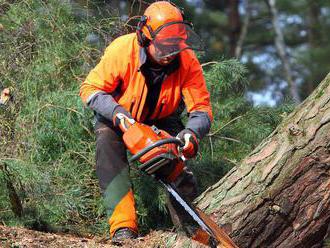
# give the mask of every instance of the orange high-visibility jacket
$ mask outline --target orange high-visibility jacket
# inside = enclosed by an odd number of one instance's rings
[[[82,84],[80,90],[80,95],[84,103],[88,103],[89,99],[99,92],[105,92],[111,94],[114,99],[128,111],[131,113],[134,119],[140,122],[144,121],[146,115],[145,106],[148,90],[145,79],[140,70],[141,64],[141,48],[138,44],[136,33],[133,33],[116,38],[106,49],[104,55],[99,63],[89,74],[86,79]],[[184,50],[179,55],[179,68],[165,78],[162,84],[158,101],[155,108],[149,119],[159,119],[168,116],[174,112],[179,105],[180,101],[183,97],[188,113],[192,113],[196,111],[202,112],[206,112],[210,121],[213,120],[209,94],[205,82],[200,64],[193,51],[189,50]]]

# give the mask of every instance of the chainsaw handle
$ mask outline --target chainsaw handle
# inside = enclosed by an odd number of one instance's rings
[[[148,152],[155,148],[165,144],[169,144],[171,143],[175,144],[179,146],[183,146],[184,144],[182,141],[176,138],[168,138],[166,139],[160,140],[154,143],[149,146],[146,147],[134,155],[129,159],[129,163],[131,163],[139,159]]]
[[[134,123],[135,125],[135,120],[122,113],[117,113],[114,118],[114,119],[118,119],[119,123],[118,122],[119,126],[119,128],[123,131],[121,132],[126,132]],[[116,122],[115,120],[114,122]]]

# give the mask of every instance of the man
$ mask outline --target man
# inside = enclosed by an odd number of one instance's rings
[[[117,113],[122,113],[140,122],[156,126],[181,139],[185,144],[183,152],[187,158],[192,158],[196,155],[198,148],[198,141],[207,134],[211,126],[212,114],[209,96],[200,64],[192,50],[201,48],[198,37],[192,29],[191,25],[184,20],[182,12],[168,1],[160,1],[152,4],[147,8],[138,25],[137,32],[119,37],[108,46],[100,62],[89,74],[81,86],[80,95],[84,103],[95,112],[97,122],[95,127],[96,139],[96,171],[109,216],[110,236],[115,243],[124,239],[137,237],[138,230],[134,199],[129,177],[126,151],[118,125],[118,121],[115,117]],[[195,180],[191,172],[186,168],[173,168],[168,175],[181,193],[191,200],[195,198],[197,193]],[[169,207],[173,222],[180,224],[180,214],[175,215],[177,208],[174,201],[170,198]],[[184,101],[189,117],[185,128],[180,120],[181,106]]]

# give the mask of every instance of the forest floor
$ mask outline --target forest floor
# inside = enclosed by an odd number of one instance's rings
[[[111,245],[109,240],[102,239],[101,237],[92,237],[88,238],[84,237],[78,237],[73,235],[57,233],[58,234],[41,232],[18,227],[9,227],[0,225],[0,247],[7,248],[50,248],[48,247],[57,248],[61,248],[65,247],[76,248],[80,247],[85,248],[98,248],[119,247],[117,246]],[[153,232],[146,236],[133,241],[128,241],[121,247],[136,247],[140,248],[144,247],[166,247],[161,244],[160,240],[161,232]]]
[[[74,248],[114,248],[120,246],[111,245],[109,240],[102,239],[101,237],[78,237],[70,234],[52,233],[48,233],[31,230],[19,227],[9,227],[0,225],[0,247],[3,248],[63,248],[67,247]],[[151,248],[160,248],[171,247],[171,245],[166,244],[166,240],[170,239],[175,242],[175,247],[181,247],[188,239],[174,233],[159,231],[154,231],[145,236],[132,241],[126,241],[121,247]],[[196,248],[199,247],[205,247],[195,243],[192,247]]]

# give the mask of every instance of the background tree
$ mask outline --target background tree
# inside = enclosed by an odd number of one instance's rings
[[[298,97],[302,99],[309,95],[328,71],[330,67],[325,57],[329,55],[329,45],[326,41],[329,34],[324,30],[329,29],[329,11],[330,1],[309,1],[305,0],[293,1],[277,0],[279,23],[283,32],[283,39],[287,47],[286,54],[291,65],[292,77],[297,85],[298,96],[294,97],[290,96],[289,84],[281,64],[281,60],[274,43],[275,33],[273,29],[271,14],[265,1],[257,0],[242,0],[237,3],[239,18],[243,24],[247,16],[249,20],[248,29],[240,28],[241,32],[246,32],[246,38],[241,46],[242,53],[241,60],[248,68],[250,72],[249,77],[251,83],[248,88],[247,96],[257,104],[279,104]],[[231,28],[229,11],[230,1],[189,1],[189,6],[193,8],[188,13],[188,19],[192,20],[206,42],[208,51],[204,58],[209,61],[223,56],[227,58],[234,56],[230,51],[237,41],[230,42],[229,36]],[[311,31],[316,35],[319,42],[318,48],[310,49]],[[317,27],[318,33],[314,25],[318,21],[323,24]],[[246,10],[245,6],[249,6],[250,12]],[[185,1],[177,1],[179,5]]]
[[[269,7],[271,14],[272,23],[274,30],[275,34],[274,41],[276,49],[283,65],[284,73],[286,79],[288,84],[290,95],[294,102],[299,103],[300,101],[300,97],[298,93],[298,89],[295,81],[293,77],[290,63],[289,59],[287,55],[287,50],[286,45],[284,41],[283,33],[281,27],[279,26],[279,22],[278,13],[276,5],[276,0],[268,0],[266,1]]]

